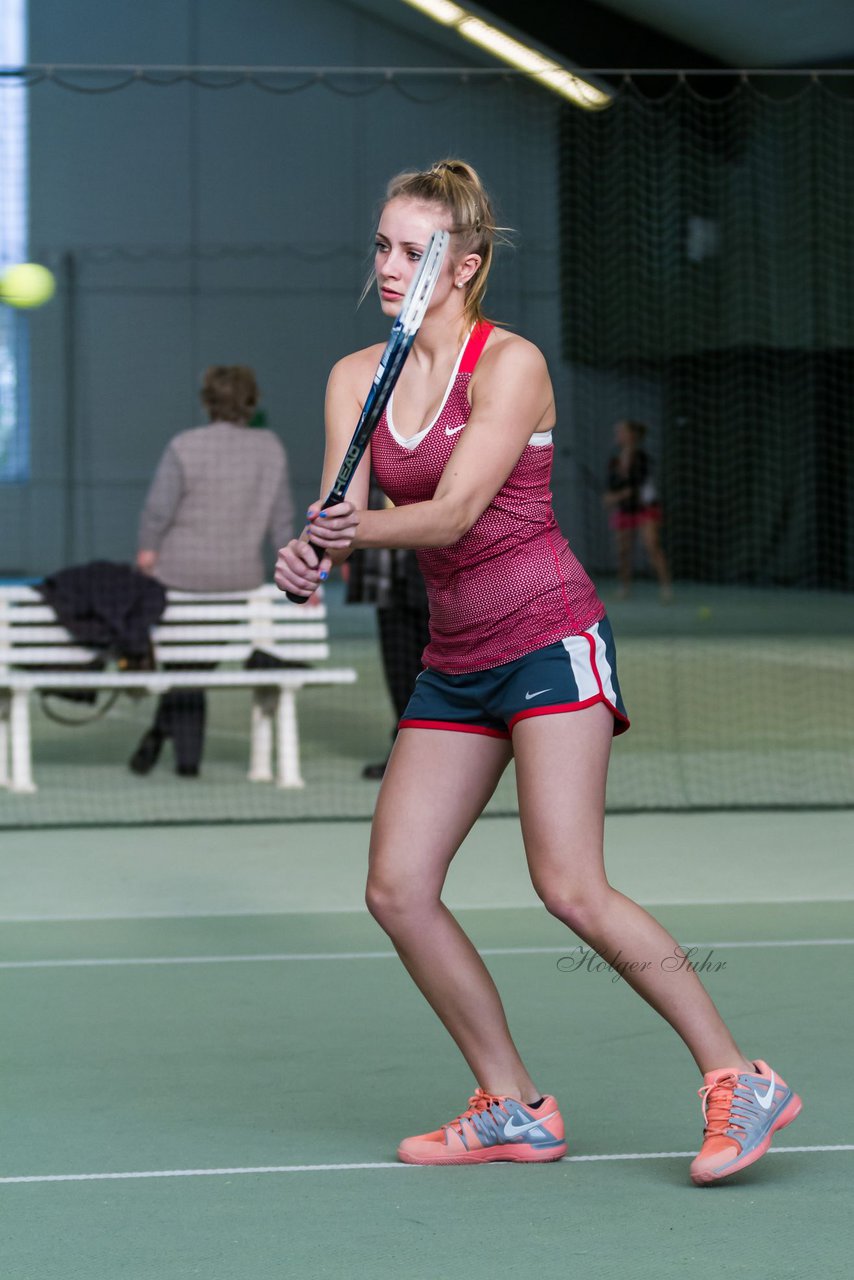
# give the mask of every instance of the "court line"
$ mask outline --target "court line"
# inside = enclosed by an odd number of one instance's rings
[[[102,915],[82,914],[58,916],[54,915],[0,915],[0,924],[82,923],[209,919],[233,919],[298,915],[327,915],[348,914],[365,915],[364,908],[349,907],[322,907],[282,909],[254,908],[239,910],[195,910],[184,912],[148,912]],[[784,905],[815,905],[854,902],[853,895],[749,899],[684,899],[657,901],[637,899],[638,904],[648,909],[676,907],[758,907]],[[519,903],[466,904],[452,901],[446,904],[453,911],[483,911],[529,909],[542,909],[539,902],[533,899],[519,907]]]
[[[393,1169],[406,1170],[429,1167],[408,1165],[397,1161],[385,1162],[336,1163],[324,1164],[143,1171],[79,1174],[61,1174],[0,1177],[1,1185],[20,1184],[204,1177],[220,1177],[296,1173]],[[552,1163],[609,1162],[685,1158],[694,1158],[696,1151],[673,1151],[667,1152],[596,1154],[568,1156]],[[822,1153],[854,1151],[854,1144],[772,1147],[768,1154]]]
[[[383,960],[397,958],[397,953],[392,950],[377,951],[306,953],[274,953],[192,956],[73,958],[15,960],[0,961],[0,970],[30,969],[200,965],[236,963],[273,963],[319,961]],[[719,941],[687,942],[679,944],[683,949],[710,950],[793,948],[854,945],[854,938],[831,939]],[[486,957],[522,956],[526,955],[591,956],[597,954],[590,948],[578,944],[569,946],[478,948],[480,955]]]

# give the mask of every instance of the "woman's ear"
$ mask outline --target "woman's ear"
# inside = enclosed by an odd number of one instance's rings
[[[456,266],[455,271],[455,284],[461,287],[469,283],[476,274],[482,263],[482,257],[475,253],[465,255]]]

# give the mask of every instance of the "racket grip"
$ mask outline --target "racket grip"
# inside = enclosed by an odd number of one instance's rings
[[[300,605],[306,603],[310,598],[310,596],[299,596],[286,591],[286,598],[291,603]],[[318,556],[318,560],[322,559],[324,553],[321,548],[310,542],[309,544]]]
[[[346,486],[340,490],[336,487],[330,492],[323,504],[321,510],[325,510],[330,507],[344,500],[346,492]],[[286,597],[289,602],[296,604],[305,604],[310,597],[306,596],[297,596],[286,591]],[[309,541],[309,544],[315,552],[319,561],[323,559],[324,551]]]

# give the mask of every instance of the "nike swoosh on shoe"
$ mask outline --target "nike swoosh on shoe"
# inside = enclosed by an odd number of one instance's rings
[[[772,1071],[771,1081],[767,1091],[764,1095],[761,1095],[753,1088],[754,1097],[763,1110],[769,1110],[773,1104],[776,1085],[776,1077]]]
[[[558,1114],[557,1112],[552,1112],[545,1116],[517,1126],[512,1115],[505,1124],[503,1131],[505,1137],[511,1138],[527,1132],[544,1124],[544,1123]]]

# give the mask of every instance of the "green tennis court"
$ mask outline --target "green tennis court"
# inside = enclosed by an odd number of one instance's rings
[[[577,941],[535,905],[512,819],[485,819],[470,837],[452,869],[445,895],[487,958],[534,1076],[558,1095],[569,1122],[570,1156],[554,1166],[420,1169],[395,1164],[396,1141],[453,1114],[471,1087],[466,1067],[360,904],[368,829],[365,823],[7,832],[0,860],[3,894],[4,1135],[0,1179],[4,1204],[4,1274],[41,1280],[63,1277],[276,1277],[512,1275],[530,1268],[556,1279],[575,1266],[591,1277],[700,1275],[847,1276],[844,1222],[854,1154],[854,1110],[843,1084],[851,1045],[849,972],[854,942],[854,875],[844,853],[854,841],[851,813],[636,815],[608,819],[610,878],[652,908],[684,946],[696,945],[695,962],[745,1050],[770,1057],[804,1098],[804,1114],[779,1139],[772,1156],[731,1184],[702,1191],[689,1185],[686,1168],[700,1137],[697,1072],[673,1033],[612,974],[572,961]]]
[[[854,963],[854,54],[850,5],[705,0],[4,0],[0,5],[0,1280],[849,1280],[853,1177],[851,965]],[[484,314],[543,352],[554,393],[556,424],[546,479],[519,490],[520,547],[552,499],[556,523],[589,574],[614,625],[620,682],[633,729],[615,742],[606,793],[606,858],[612,884],[653,911],[688,953],[744,1052],[770,1063],[803,1099],[803,1114],[742,1174],[702,1191],[688,1177],[702,1134],[701,1078],[680,1037],[540,905],[527,878],[511,765],[452,866],[444,895],[495,974],[512,1030],[538,1088],[555,1094],[568,1125],[568,1154],[555,1164],[414,1167],[396,1161],[400,1139],[458,1116],[477,1083],[362,902],[376,781],[363,776],[390,750],[398,683],[413,688],[419,610],[402,578],[401,539],[333,577],[324,590],[325,617],[280,629],[253,591],[316,498],[324,453],[324,387],[347,353],[385,342],[391,317],[367,294],[388,183],[405,170],[448,173],[456,157],[481,175],[493,207],[451,219],[468,267],[494,260]],[[188,610],[147,618],[133,648],[122,587],[97,609],[116,629],[18,590],[105,562],[180,586]],[[300,765],[267,782],[271,738],[277,765],[295,765],[291,702],[223,686],[246,669],[307,663],[341,669],[352,684],[309,684],[296,695]],[[206,697],[162,699],[129,692],[152,666],[193,673]],[[463,351],[442,350],[451,381],[424,405],[421,436],[439,436]],[[77,696],[21,703],[28,673]],[[395,637],[379,610],[406,604]],[[545,416],[519,446],[549,443]],[[82,684],[101,683],[95,705],[80,700]]]

